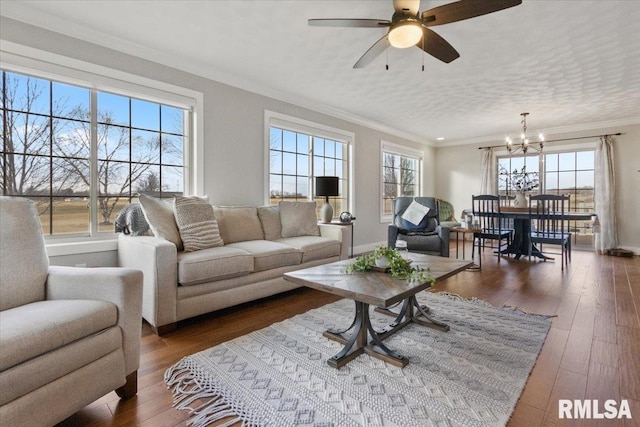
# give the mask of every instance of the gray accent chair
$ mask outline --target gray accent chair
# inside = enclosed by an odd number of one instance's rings
[[[407,241],[408,250],[412,252],[449,257],[449,252],[450,232],[449,227],[440,227],[439,210],[439,204],[437,199],[432,197],[397,197],[393,203],[393,217],[392,222],[388,227],[388,246],[395,249],[395,243],[398,239]],[[414,200],[418,203],[430,208],[423,222],[423,227],[419,229],[408,229],[401,216]]]
[[[142,271],[120,268],[82,268],[50,266],[38,214],[34,205],[30,200],[22,198],[0,197],[0,423],[3,427],[18,426],[53,426],[114,389],[121,398],[128,398],[137,394],[137,370],[139,366],[141,329],[142,289]]]

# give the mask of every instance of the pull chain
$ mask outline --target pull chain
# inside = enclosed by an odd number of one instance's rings
[[[421,54],[422,60],[422,71],[423,73],[425,68],[424,65],[424,53]],[[425,44],[424,35],[422,38],[422,49],[424,52],[424,42]]]
[[[389,70],[389,66],[388,61],[389,63],[389,58],[388,51],[389,53],[389,48],[387,45],[386,54],[386,68],[387,72]]]

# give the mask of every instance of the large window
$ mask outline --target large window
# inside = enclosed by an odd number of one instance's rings
[[[317,204],[318,215],[325,198],[315,198],[315,176],[337,176],[339,180],[339,196],[328,198],[336,216],[349,209],[349,144],[347,140],[340,140],[334,137],[328,138],[319,129],[316,133],[311,127],[293,124],[289,126],[283,126],[281,121],[274,120],[279,126],[271,125],[269,129],[269,147],[268,151],[269,167],[269,204],[276,204],[282,200],[315,200]]]
[[[29,198],[35,202],[46,234],[53,235],[95,235],[101,232],[114,232],[113,222],[117,212],[140,192],[150,193],[160,197],[171,197],[184,191],[185,179],[185,148],[188,143],[188,109],[132,96],[127,96],[78,85],[2,70],[2,138],[0,150],[1,173],[0,184],[3,195]]]
[[[421,192],[420,184],[421,180],[421,172],[422,158],[420,152],[411,150],[394,144],[383,142],[381,146],[381,159],[382,169],[381,173],[382,181],[382,199],[381,216],[382,221],[387,221],[391,220],[392,214],[393,200],[398,197],[403,196],[419,196]]]
[[[595,202],[595,151],[588,148],[588,150],[546,153],[539,155],[498,157],[498,194],[512,194],[515,190],[509,186],[510,181],[509,176],[515,171],[520,172],[524,166],[527,173],[540,179],[540,186],[530,194],[548,193],[553,194],[570,194],[570,210],[578,212],[595,212]],[[593,242],[593,233],[591,221],[571,221],[574,244],[591,246]]]
[[[545,165],[544,184],[545,193],[560,194],[570,194],[570,210],[580,212],[595,212],[595,150],[584,151],[544,154]],[[591,221],[571,221],[572,231],[575,243],[579,245],[593,245],[593,234]]]

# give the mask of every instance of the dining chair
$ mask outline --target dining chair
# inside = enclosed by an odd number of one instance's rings
[[[562,271],[571,259],[571,233],[569,229],[569,222],[566,217],[570,204],[570,195],[541,194],[529,196],[529,213],[532,218],[532,224],[530,238],[532,244],[538,244],[542,245],[547,244],[560,246],[561,264]],[[531,247],[529,250],[529,259],[531,259]]]
[[[507,207],[512,207],[514,201],[516,197],[515,195],[499,195],[500,201],[500,208]],[[508,217],[510,218],[501,218],[502,223],[502,227],[506,229],[514,229],[514,218]]]
[[[476,243],[478,244],[479,258],[479,264],[481,268],[481,250],[484,250],[486,240],[497,241],[498,245],[497,248],[498,262],[500,262],[502,245],[502,241],[505,240],[507,245],[511,244],[513,230],[503,226],[503,222],[501,216],[500,197],[495,195],[472,195],[472,206],[474,218],[474,222],[477,221],[478,225],[478,232],[474,233],[472,252],[472,260],[474,255]]]

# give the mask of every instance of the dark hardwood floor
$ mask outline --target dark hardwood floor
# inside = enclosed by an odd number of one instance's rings
[[[543,262],[502,258],[500,264],[487,248],[484,253],[481,272],[466,271],[436,285],[433,290],[451,292],[462,296],[482,299],[498,307],[506,306],[517,307],[527,312],[554,315],[552,328],[508,426],[552,426],[567,425],[640,426],[640,257],[624,258],[597,255],[593,252],[574,250],[571,265],[562,273],[559,262]],[[182,322],[178,330],[163,337],[152,335],[147,324],[142,325],[142,344],[137,397],[121,402],[115,393],[110,393],[63,422],[59,426],[186,426],[187,414],[172,408],[172,398],[163,381],[163,375],[166,369],[183,357],[316,307],[335,301],[337,297],[303,288],[287,293]],[[631,420],[595,420],[587,421],[558,419],[558,399],[627,400],[633,416]]]

